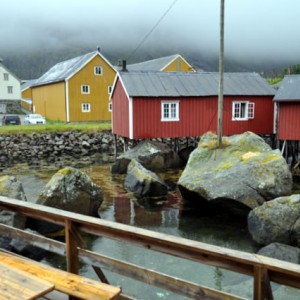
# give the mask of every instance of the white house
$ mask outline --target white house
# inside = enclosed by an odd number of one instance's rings
[[[21,83],[19,79],[10,71],[3,65],[2,60],[0,57],[0,113],[13,113],[18,112],[20,111],[21,99]]]

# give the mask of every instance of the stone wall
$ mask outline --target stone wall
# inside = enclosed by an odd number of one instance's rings
[[[96,153],[114,153],[114,141],[113,136],[110,131],[100,131],[102,132],[91,133],[73,132],[55,133],[47,134],[35,133],[28,135],[23,134],[21,135],[0,135],[0,167],[6,167],[13,164],[26,162],[31,165],[38,164],[42,159],[49,163],[57,162],[62,157],[71,157],[75,159],[79,159],[83,157],[92,155]]]
[[[115,144],[114,137],[110,130],[105,131],[90,133],[72,131],[68,132],[47,134],[35,133],[27,135],[23,134],[5,135],[0,135],[0,170],[18,163],[27,163],[30,165],[38,165],[42,162],[49,164],[56,163],[65,160],[79,161],[83,159],[88,160],[94,160],[93,155],[106,153],[113,156],[115,152]],[[153,139],[167,144],[177,152],[189,145],[196,146],[199,140],[198,138],[190,138],[188,144],[186,139]],[[133,148],[139,141],[131,141],[118,136],[117,141],[117,154],[123,153],[124,149]]]

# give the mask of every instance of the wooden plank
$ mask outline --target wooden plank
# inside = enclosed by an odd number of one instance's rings
[[[32,232],[29,232],[3,224],[0,223],[0,235],[3,236],[18,240],[40,248],[63,256],[66,254],[65,247],[65,243],[61,242],[45,237],[46,236],[36,234]]]
[[[39,263],[35,261],[16,256],[4,251],[0,251],[0,259],[2,263],[28,273],[34,276],[37,276],[55,285],[55,289],[66,294],[74,296],[83,299],[91,300],[108,299],[116,299],[120,293],[120,288],[109,285],[73,274]]]
[[[155,271],[148,269],[146,269],[136,265],[118,260],[86,250],[80,249],[79,254],[80,258],[86,263],[96,266],[102,267],[113,272],[138,280],[150,285],[156,286],[193,299],[209,299],[214,300],[219,299],[228,300],[245,299],[227,293],[210,288],[197,284],[174,277]]]
[[[43,280],[36,276],[33,276],[0,262],[0,300],[27,300],[34,299],[43,295],[53,290],[54,288],[54,284],[47,281]]]

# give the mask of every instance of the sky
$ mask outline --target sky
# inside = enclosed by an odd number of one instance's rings
[[[50,49],[74,47],[85,49],[98,46],[106,52],[116,48],[119,52],[124,52],[124,57],[131,57],[144,50],[162,48],[167,53],[172,54],[183,51],[201,55],[218,55],[219,48],[220,0],[38,0],[5,0],[1,2],[0,33],[0,58],[2,53],[15,52],[19,53],[48,48]],[[225,0],[225,56],[242,60],[261,62],[266,61],[300,63],[300,40],[299,36],[300,22],[299,14],[300,10],[300,0]],[[140,45],[142,39],[146,40]]]

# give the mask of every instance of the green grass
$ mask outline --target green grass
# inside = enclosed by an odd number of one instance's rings
[[[102,123],[98,122],[82,123],[74,123],[52,122],[48,123],[50,124],[40,125],[18,125],[0,126],[0,134],[21,134],[44,133],[53,133],[69,131],[88,132],[98,132],[104,130],[111,130],[111,122]]]
[[[267,78],[267,82],[272,85],[274,85],[278,84],[282,81],[283,77],[284,76],[277,76],[279,77],[271,78]]]

